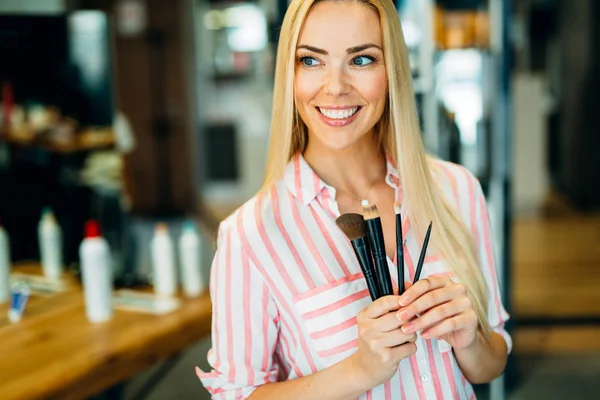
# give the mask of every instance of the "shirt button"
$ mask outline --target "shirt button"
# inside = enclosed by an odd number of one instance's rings
[[[428,379],[427,375],[421,375],[421,379],[423,382],[427,382],[428,380]]]

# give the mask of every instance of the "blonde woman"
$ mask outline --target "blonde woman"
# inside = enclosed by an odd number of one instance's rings
[[[217,399],[474,399],[471,383],[487,382],[503,373],[511,341],[503,326],[508,317],[500,301],[485,201],[478,181],[462,167],[427,157],[422,146],[407,53],[397,13],[391,0],[332,1],[293,0],[286,14],[278,49],[268,169],[263,189],[221,224],[211,278],[211,294],[213,302],[213,347],[207,356],[213,372],[196,371],[208,391]],[[406,281],[411,281],[426,226],[432,219],[434,230],[420,281],[400,296],[390,295],[372,302],[351,245],[334,222],[341,213],[361,212],[361,199],[377,205],[381,214],[390,272],[394,277],[395,229],[394,202],[401,202],[405,233]]]

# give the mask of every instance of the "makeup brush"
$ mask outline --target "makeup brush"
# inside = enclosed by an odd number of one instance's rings
[[[432,227],[432,222],[430,222],[424,241],[423,247],[421,251],[416,270],[414,278],[413,283],[414,284],[419,280],[425,257],[427,250],[429,240]]]
[[[404,266],[403,243],[402,220],[400,211],[401,205],[395,202],[394,206],[396,215],[396,253],[398,273],[398,279],[399,295],[403,294],[405,290],[404,275]]]
[[[380,297],[379,289],[371,257],[371,253],[369,244],[365,237],[365,227],[363,215],[352,213],[348,213],[340,216],[336,219],[336,224],[350,241],[357,257],[361,268],[366,280],[369,292],[373,301]]]
[[[373,256],[375,266],[375,270],[378,278],[381,296],[393,295],[393,288],[387,262],[384,238],[380,216],[376,205],[369,204],[368,200],[363,200],[362,203],[367,235]]]

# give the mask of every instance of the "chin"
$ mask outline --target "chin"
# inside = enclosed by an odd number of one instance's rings
[[[341,151],[351,147],[361,140],[360,139],[365,135],[358,135],[354,133],[341,131],[342,130],[333,130],[335,131],[322,132],[319,134],[315,134],[315,137],[318,142],[320,142],[320,147],[327,149],[331,151]]]

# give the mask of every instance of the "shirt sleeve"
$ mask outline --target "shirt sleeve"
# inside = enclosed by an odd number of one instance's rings
[[[497,266],[494,254],[494,242],[493,233],[490,226],[490,219],[484,194],[480,184],[476,177],[469,173],[472,182],[473,192],[473,204],[470,206],[475,207],[474,231],[478,255],[478,259],[488,290],[488,319],[492,330],[502,336],[507,344],[509,354],[512,349],[512,341],[511,337],[505,329],[505,323],[510,318],[502,303],[497,272]]]
[[[196,367],[196,372],[203,385],[215,399],[246,399],[260,385],[278,380],[278,369],[273,356],[278,336],[278,312],[268,287],[261,274],[255,267],[242,245],[235,227],[225,220],[220,226],[218,236],[218,247],[211,266],[210,289],[212,304],[212,347],[208,353],[207,359],[212,368],[212,372],[205,372]]]

